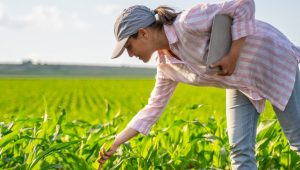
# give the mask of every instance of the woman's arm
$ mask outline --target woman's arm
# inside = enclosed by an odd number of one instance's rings
[[[248,35],[254,34],[256,30],[255,21],[255,4],[253,0],[231,0],[229,1],[223,1],[216,3],[201,3],[186,11],[185,25],[190,31],[203,33],[204,32],[209,33],[211,29],[214,17],[218,14],[224,14],[230,16],[232,19],[232,28],[231,26],[232,38],[233,40],[237,40]]]
[[[112,146],[113,147],[117,147],[131,139],[133,137],[134,137],[139,134],[139,132],[131,128],[128,127],[126,128],[116,136],[116,138]]]
[[[129,127],[126,128],[116,136],[115,140],[110,149],[109,149],[106,153],[105,148],[102,148],[101,152],[100,150],[100,156],[101,158],[97,161],[101,164],[100,165],[105,163],[106,160],[115,153],[118,147],[122,144],[139,134],[139,132],[131,128],[127,128]]]
[[[124,130],[117,135],[114,142],[109,150],[107,152],[103,147],[100,152],[100,157],[101,157],[98,161],[101,167],[110,156],[114,154],[119,146],[137,135],[141,132],[144,136],[148,134],[152,126],[159,118],[175,89],[177,82],[169,79],[161,78],[161,74],[158,67],[158,70],[156,82],[154,89],[153,89],[147,105],[141,110],[138,113],[130,122]]]
[[[214,63],[212,66],[216,67],[221,66],[223,70],[219,75],[231,75],[234,71],[241,50],[245,41],[246,36],[254,34],[256,30],[255,21],[255,5],[254,0],[231,0],[227,1],[223,1],[218,3],[202,3],[197,5],[190,10],[186,12],[185,26],[193,32],[204,32],[208,33],[211,29],[214,17],[218,14],[222,14],[229,15],[233,19],[231,28],[232,38],[232,45],[229,53],[221,59],[218,63]]]
[[[157,78],[156,81],[154,89],[152,90],[150,98],[148,100],[148,104],[134,116],[127,126],[135,130],[144,135],[148,135],[152,126],[156,123],[167,104],[173,93],[176,87],[178,82],[173,81],[173,80],[161,78]],[[159,72],[159,68],[157,68],[158,70]],[[156,75],[159,76],[159,74]]]
[[[230,76],[234,72],[238,58],[240,54],[242,48],[244,44],[246,38],[244,37],[241,38],[237,40],[232,41],[232,44],[229,53],[221,59],[215,63],[214,63],[209,67],[213,68],[217,67],[221,67],[222,69],[220,73],[218,73],[218,75],[225,76]]]

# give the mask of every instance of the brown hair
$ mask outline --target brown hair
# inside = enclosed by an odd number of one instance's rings
[[[154,11],[154,13],[158,15],[158,20],[149,26],[150,27],[160,29],[162,28],[164,24],[167,25],[172,25],[176,18],[181,12],[176,12],[176,10],[170,7],[166,6],[158,6]]]

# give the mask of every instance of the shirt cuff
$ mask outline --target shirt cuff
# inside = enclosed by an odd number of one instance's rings
[[[133,120],[131,120],[127,126],[128,127],[133,129],[137,131],[145,136],[147,136],[149,133],[151,129],[151,123],[150,125],[147,121],[147,123],[141,120],[136,121],[134,118]]]

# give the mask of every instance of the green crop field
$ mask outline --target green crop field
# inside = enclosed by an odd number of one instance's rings
[[[153,79],[113,78],[52,78],[0,78],[0,169],[96,169],[99,150],[103,145],[108,146],[112,143],[114,136],[122,130],[136,113],[146,104],[155,81]],[[139,135],[120,147],[117,153],[104,165],[104,169],[226,169],[230,169],[229,150],[228,138],[226,128],[225,105],[225,90],[213,88],[191,86],[179,84],[173,96],[158,122],[153,127],[148,136]],[[260,118],[258,126],[256,151],[259,169],[299,169],[300,161],[295,152],[291,151],[269,104]]]

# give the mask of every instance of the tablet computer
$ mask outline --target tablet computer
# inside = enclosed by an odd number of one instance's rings
[[[214,74],[220,72],[222,68],[218,67],[214,68],[210,68],[210,65],[221,59],[223,57],[229,52],[232,42],[231,31],[232,19],[230,16],[222,14],[218,14],[214,17],[212,27],[209,44],[206,65],[206,72],[210,74]]]

